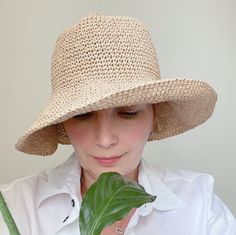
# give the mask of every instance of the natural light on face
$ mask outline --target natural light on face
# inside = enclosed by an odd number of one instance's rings
[[[153,111],[152,104],[141,104],[137,105],[101,110],[84,114],[78,115],[68,120],[63,123],[67,134],[83,168],[84,172],[95,180],[102,172],[115,171],[125,176],[132,178],[137,174],[136,170],[142,156],[143,149],[153,128]]]

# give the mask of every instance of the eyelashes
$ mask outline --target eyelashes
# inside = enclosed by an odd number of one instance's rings
[[[132,117],[137,116],[138,112],[138,111],[134,112],[121,112],[120,114],[124,116],[129,118]]]
[[[93,114],[89,112],[89,113],[80,114],[73,117],[75,119],[81,119],[82,120],[87,118],[91,116]]]
[[[136,117],[138,115],[138,111],[134,111],[136,112],[118,112],[118,115],[121,117],[128,119]],[[79,120],[86,120],[90,118],[94,115],[94,112],[87,112],[89,113],[80,114],[73,117],[74,119]]]

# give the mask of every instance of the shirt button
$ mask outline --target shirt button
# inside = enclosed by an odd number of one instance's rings
[[[73,198],[71,201],[72,208],[73,207],[75,207],[75,202]]]
[[[63,221],[63,224],[69,217],[68,215]]]

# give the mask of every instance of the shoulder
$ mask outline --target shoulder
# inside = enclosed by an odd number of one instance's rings
[[[180,199],[187,204],[189,209],[198,207],[199,209],[206,210],[211,203],[213,197],[215,197],[214,192],[214,177],[210,174],[183,169],[169,168],[160,167],[153,164],[145,163],[145,170],[153,192],[159,192],[159,188],[168,188],[169,191],[171,191],[171,194],[174,194]]]
[[[48,177],[50,170],[45,170],[35,174],[24,177],[19,178],[11,182],[12,183],[4,184],[0,185],[0,190],[8,202],[17,200],[16,199],[15,195],[17,195],[17,198],[23,198],[25,199],[36,194],[42,184],[44,184],[48,181]],[[11,199],[15,199],[15,200],[11,200]]]
[[[210,200],[214,193],[214,177],[210,174],[192,171],[191,170],[161,167],[144,161],[144,166],[143,168],[148,181],[151,188],[151,191],[157,195],[163,194],[164,199],[168,194],[170,198],[178,198],[187,205],[186,209],[192,210],[196,207],[203,210],[207,210]]]
[[[145,177],[150,186],[151,192],[157,195],[156,208],[168,211],[167,216],[174,215],[174,222],[178,221],[177,224],[184,227],[186,223],[186,217],[188,221],[188,225],[192,228],[200,229],[210,235],[235,234],[236,228],[236,221],[231,212],[225,204],[214,192],[214,177],[210,174],[183,169],[169,168],[165,168],[143,161],[141,171]],[[168,210],[170,204],[174,208],[178,208],[178,210]],[[179,200],[185,204],[179,208],[178,204]],[[164,216],[165,212],[160,215]]]
[[[0,185],[0,190],[6,203],[8,208],[16,223],[19,230],[24,232],[24,234],[29,234],[28,228],[27,224],[32,223],[36,217],[37,195],[39,194],[42,185],[46,183],[48,179],[48,175],[47,171],[43,171],[36,174],[25,177],[19,178],[8,184]],[[0,234],[8,234],[6,225],[1,215],[0,218]]]
[[[208,222],[209,231],[236,231],[236,221],[234,217],[229,209],[223,201],[219,198],[215,192],[214,187],[214,177],[207,173],[197,172],[189,170],[184,169],[166,168],[159,167],[155,165],[151,164],[147,164],[146,167],[147,174],[153,179],[158,178],[175,194],[184,201],[187,205],[186,209],[194,213],[198,211],[202,216],[205,214],[206,219]],[[215,233],[218,234],[223,234],[221,233]]]
[[[160,167],[154,164],[146,163],[145,162],[146,167],[146,171],[148,171],[148,174],[151,175],[158,177],[162,180],[162,182],[170,187],[194,187],[195,189],[196,190],[200,188],[204,188],[209,190],[213,188],[214,184],[214,177],[211,175],[207,173],[193,171],[185,169],[178,169],[174,168]]]

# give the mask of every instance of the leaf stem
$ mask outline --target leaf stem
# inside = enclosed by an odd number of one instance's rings
[[[5,223],[6,222],[8,229],[10,233],[10,235],[20,235],[20,234],[13,218],[9,210],[5,201],[1,192],[0,193],[0,210],[4,219]]]

